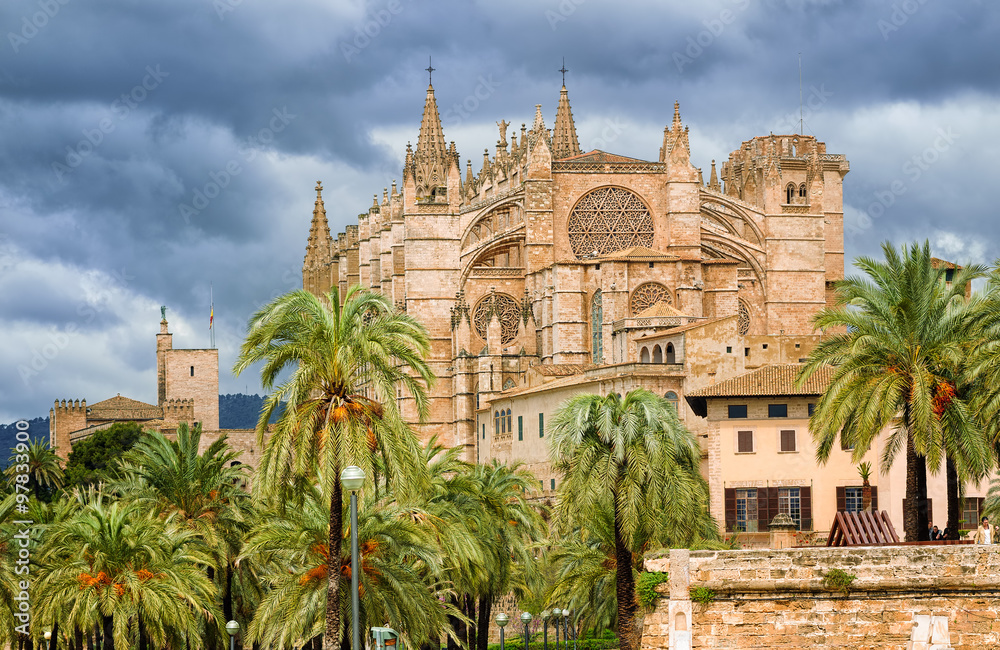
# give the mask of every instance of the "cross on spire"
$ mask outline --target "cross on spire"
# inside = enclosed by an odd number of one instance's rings
[[[565,86],[565,73],[569,71],[565,67],[565,59],[563,56],[562,63],[562,68],[558,70],[562,73],[562,85]]]
[[[429,85],[432,85],[432,74],[435,69],[432,66],[431,60],[431,56],[429,56],[429,65],[427,69],[426,67],[426,71],[428,71],[429,75]]]

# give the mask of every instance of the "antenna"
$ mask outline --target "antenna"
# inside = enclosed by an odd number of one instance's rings
[[[802,69],[801,52],[798,53],[799,73],[800,115],[800,135],[804,135],[803,118],[803,101],[802,78]]]

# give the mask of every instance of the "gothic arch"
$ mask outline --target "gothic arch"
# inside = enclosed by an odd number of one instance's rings
[[[570,211],[566,226],[572,251],[577,258],[585,258],[594,254],[605,255],[636,246],[653,247],[654,225],[651,208],[635,191],[624,187],[609,185],[592,189],[579,198]]]
[[[489,242],[493,237],[512,230],[519,225],[523,225],[523,198],[518,196],[495,205],[468,225],[462,235],[461,250],[464,252],[475,248],[485,242]]]
[[[631,292],[629,303],[630,312],[633,317],[645,310],[661,302],[666,302],[668,305],[673,303],[671,291],[663,284],[656,282],[645,282]]]
[[[703,193],[700,209],[703,219],[706,218],[724,228],[731,234],[756,246],[762,246],[765,240],[763,232],[752,216],[743,208],[734,202],[716,195],[707,196]],[[748,233],[739,233],[735,225],[730,221],[734,218],[741,220],[748,228],[753,237],[747,237]]]

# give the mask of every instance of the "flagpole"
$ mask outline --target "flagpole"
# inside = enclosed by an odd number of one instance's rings
[[[211,349],[215,349],[216,345],[215,343],[214,320],[214,288],[213,283],[210,282],[210,301],[211,305],[210,310],[210,345]]]

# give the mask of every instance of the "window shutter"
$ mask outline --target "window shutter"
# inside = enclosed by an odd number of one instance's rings
[[[836,512],[846,512],[847,509],[846,504],[846,487],[836,487]]]
[[[735,526],[736,520],[736,490],[733,488],[726,488],[724,491],[724,509],[726,532],[732,532]]]
[[[871,506],[873,512],[878,512],[878,507],[877,486],[871,486],[870,491],[871,489]]]
[[[780,451],[785,452],[794,452],[797,450],[796,443],[796,432],[793,430],[780,430]]]
[[[801,530],[813,530],[811,507],[811,487],[804,486],[800,488],[800,506]]]
[[[778,487],[758,488],[758,532],[768,532],[770,521],[779,513],[778,498]]]

